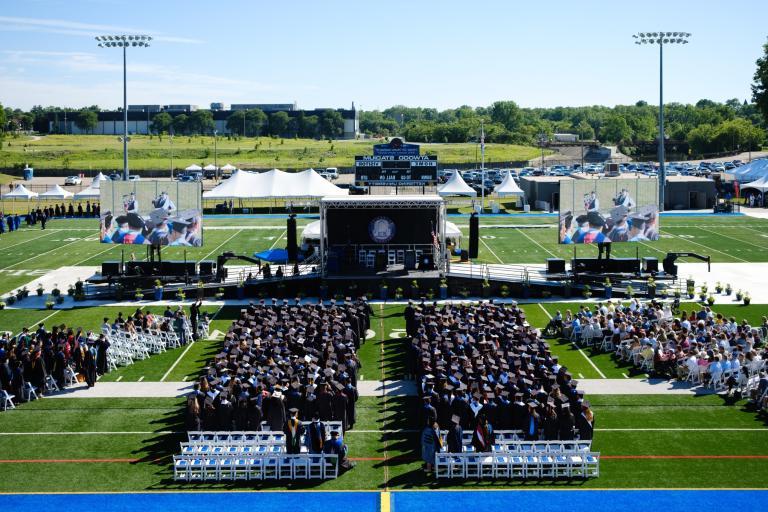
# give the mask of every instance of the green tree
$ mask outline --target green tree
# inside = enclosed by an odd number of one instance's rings
[[[768,123],[768,41],[763,46],[763,54],[756,62],[757,68],[754,75],[754,82],[751,87],[752,93],[752,99],[759,109],[766,123]]]
[[[282,111],[273,113],[269,116],[269,132],[271,135],[278,136],[285,134],[288,128],[289,122],[289,117],[287,113]]]
[[[189,117],[185,114],[179,114],[173,118],[172,125],[175,133],[180,134],[187,134],[189,130],[188,126],[189,122]]]
[[[95,127],[97,126],[98,118],[96,113],[90,110],[85,110],[78,112],[75,118],[75,124],[81,131],[86,132],[92,132]]]
[[[520,109],[514,101],[496,101],[491,107],[491,118],[493,121],[502,125],[509,131],[514,131],[518,129],[521,121],[521,116]]]
[[[714,141],[717,133],[715,128],[711,125],[706,123],[692,129],[688,132],[687,139],[693,153],[700,156],[713,151]]]
[[[7,120],[6,113],[1,103],[0,105],[0,137],[5,133],[7,126]]]
[[[215,129],[215,125],[212,112],[209,110],[198,110],[191,113],[188,122],[188,130],[193,133],[202,134],[206,134],[210,133]]]
[[[600,139],[605,142],[609,142],[618,143],[631,141],[632,137],[632,130],[624,117],[617,115],[612,115],[607,120],[600,132]]]
[[[173,119],[170,114],[166,112],[162,112],[155,115],[152,119],[151,130],[160,136],[164,132],[168,132],[173,123]]]
[[[337,138],[343,134],[344,121],[341,115],[338,111],[328,109],[322,113],[319,120],[320,124],[320,132],[323,137],[332,138]]]
[[[236,134],[244,135],[245,131],[245,111],[240,110],[235,112],[228,117],[226,122],[226,126],[229,131]]]
[[[245,118],[246,123],[245,136],[258,136],[262,134],[265,126],[267,126],[268,120],[267,116],[261,109],[253,109],[246,111]]]
[[[595,132],[591,125],[584,120],[583,120],[576,126],[576,132],[579,136],[580,140],[594,140],[595,136]]]

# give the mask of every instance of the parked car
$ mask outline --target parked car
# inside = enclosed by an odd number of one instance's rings
[[[122,180],[122,174],[120,173],[114,172],[109,175],[108,178],[113,181],[118,181]]]
[[[129,175],[128,180],[131,181],[140,181],[140,177],[141,176],[133,174],[135,175]]]
[[[69,176],[65,178],[64,185],[81,185],[82,183],[82,179],[78,176]]]
[[[205,170],[203,175],[204,179],[214,179],[216,176],[216,170]]]
[[[330,168],[326,168],[325,172],[330,178],[330,179],[334,180],[338,179],[339,175],[338,172],[338,168],[332,167],[328,167]]]

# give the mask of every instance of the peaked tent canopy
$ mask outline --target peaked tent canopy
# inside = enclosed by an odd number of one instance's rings
[[[11,192],[7,193],[2,196],[4,198],[12,198],[10,199],[19,198],[30,199],[38,196],[38,194],[29,190],[22,184],[18,184]]]
[[[97,184],[92,184],[91,186],[84,189],[74,194],[74,199],[78,200],[83,199],[98,199],[100,196],[100,188],[95,185]]]
[[[758,180],[759,179],[768,176],[768,159],[756,159],[749,163],[731,171],[730,174],[733,175],[735,180],[741,183],[745,183]]]
[[[447,182],[442,185],[438,186],[437,193],[441,196],[468,196],[475,197],[477,196],[477,192],[466,184],[459,171],[454,171],[452,175]]]
[[[193,164],[185,168],[185,171],[202,171],[203,169],[203,168],[195,164]]]
[[[208,171],[216,171],[218,168],[213,164],[209,164],[204,167],[203,166],[203,170]],[[190,170],[188,167],[187,170]]]
[[[749,183],[744,184],[740,187],[742,191],[749,188],[755,189],[761,192],[764,192],[768,191],[768,175],[763,177]]]
[[[227,171],[233,171],[237,169],[238,168],[234,166],[229,163],[226,164],[220,168],[220,170]]]
[[[57,183],[52,188],[38,195],[41,198],[46,198],[69,199],[75,195],[73,193],[61,187]]]
[[[109,180],[108,179],[103,173],[99,172],[93,179],[91,184],[90,187],[97,189],[101,188],[100,187],[100,182],[105,181]]]
[[[506,175],[501,184],[498,185],[494,188],[494,192],[500,197],[517,196],[524,197],[524,193],[520,187],[517,184],[512,177],[510,172],[508,171]]]
[[[325,180],[315,170],[309,170],[297,173],[288,173],[275,169],[262,173],[256,173],[244,171],[237,172],[229,179],[223,182],[213,189],[202,194],[204,199],[228,199],[265,198],[320,197],[336,195],[348,195],[348,190],[342,189]]]

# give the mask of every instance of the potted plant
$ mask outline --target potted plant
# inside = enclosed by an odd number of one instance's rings
[[[700,286],[701,293],[702,293],[706,294],[708,291],[708,287],[706,283]]]
[[[162,300],[163,296],[163,287],[162,282],[158,279],[157,279],[154,286],[153,291],[153,297],[155,301],[159,301]]]
[[[686,291],[687,293],[688,299],[693,299],[695,295],[695,286],[693,285],[691,280],[689,280],[688,283]]]
[[[44,292],[44,289],[42,283],[39,283],[37,288],[36,290],[37,296],[42,296]]]
[[[197,299],[200,300],[204,299],[205,291],[204,287],[204,283],[202,281],[198,281],[197,288]]]
[[[54,300],[52,296],[48,296],[48,297],[45,303],[45,307],[50,310],[53,309],[53,308],[55,304]]]
[[[184,291],[180,289],[177,292],[176,296],[177,300],[181,302],[185,301],[186,297],[186,295]]]
[[[710,307],[714,305],[715,301],[715,299],[713,295],[711,294],[707,297],[706,301],[707,303]]]
[[[716,281],[715,290],[717,294],[718,294],[722,293],[723,289],[723,288],[722,284],[718,281],[717,283]]]
[[[604,294],[606,299],[611,299],[612,295],[612,284],[610,280],[610,278],[606,278],[604,282]]]
[[[59,296],[61,293],[61,292],[58,288],[58,284],[54,284],[54,288],[52,289],[51,294],[54,298]]]
[[[17,290],[16,295],[17,300],[20,301],[24,298],[24,294],[21,288],[20,290]]]
[[[387,300],[388,290],[388,286],[386,282],[382,281],[379,286],[379,295],[381,300],[385,301]]]
[[[749,305],[751,302],[751,297],[749,293],[745,293],[742,300],[744,305]]]
[[[733,290],[731,285],[730,283],[725,285],[725,294],[728,296],[730,296]]]
[[[30,293],[26,286],[23,286],[21,290],[24,298],[28,297]]]
[[[221,300],[224,298],[225,294],[225,290],[223,287],[219,287],[217,292],[215,295],[215,296],[217,300]]]
[[[143,292],[142,292],[141,288],[137,288],[135,292],[135,299],[136,301],[140,301],[143,300],[144,296]]]
[[[395,299],[398,300],[402,299],[403,297],[403,290],[401,287],[397,287],[395,291]]]
[[[13,305],[16,301],[16,297],[13,295],[9,295],[6,300],[7,304],[9,305]]]
[[[651,277],[649,277],[647,281],[647,292],[648,298],[652,298],[651,299],[655,298],[656,294],[656,285],[655,280]]]
[[[410,288],[411,286],[411,297],[414,299],[418,299],[420,296],[420,291],[418,281],[414,279],[411,283]]]
[[[445,279],[441,279],[439,287],[439,297],[444,300],[447,299],[448,295],[448,289],[447,280]]]
[[[78,279],[75,284],[75,290],[76,294],[79,292],[83,292],[84,284],[82,280]]]
[[[78,291],[76,290],[74,295],[73,297],[75,301],[81,301],[85,300],[85,293],[82,291]]]
[[[502,298],[507,298],[510,294],[510,290],[508,285],[505,284],[500,287],[499,294]]]
[[[69,285],[67,292],[68,295],[70,296],[74,296],[75,292],[75,289],[73,285]]]
[[[736,292],[736,300],[738,301],[742,301],[744,295],[741,289]]]
[[[56,304],[63,304],[64,300],[64,296],[59,295],[61,296],[56,297],[55,302],[56,300]]]
[[[589,299],[592,296],[591,287],[590,285],[584,285],[583,289],[582,294],[585,299]]]
[[[0,300],[0,310],[4,310],[6,306],[6,303],[4,301]]]
[[[681,293],[679,291],[675,291],[674,293],[674,297],[679,300],[681,297]]]
[[[634,290],[632,286],[630,285],[628,285],[626,289],[626,294],[627,298],[632,298],[634,294]]]
[[[466,299],[469,297],[470,293],[469,289],[467,287],[463,287],[459,292],[459,294],[462,298]]]
[[[491,287],[489,281],[485,278],[482,283],[482,297],[485,298],[489,297],[490,293],[490,289]]]
[[[432,300],[433,300],[436,294],[435,295],[435,291],[433,288],[429,288],[425,294],[427,299],[431,301]]]

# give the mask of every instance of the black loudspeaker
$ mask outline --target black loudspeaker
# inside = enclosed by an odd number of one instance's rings
[[[479,219],[476,213],[473,213],[470,218],[469,229],[469,258],[472,259],[478,258],[479,230]]]
[[[676,276],[678,275],[678,268],[675,263],[677,256],[669,254],[663,259],[663,266],[664,272],[671,275]]]
[[[642,266],[643,272],[650,273],[654,273],[658,272],[658,259],[654,257],[642,257]]]
[[[119,261],[102,261],[102,276],[113,276],[120,275],[121,271],[121,265]]]
[[[615,260],[600,260],[596,258],[578,258],[572,260],[572,272],[602,272],[604,269],[604,262],[611,261]]]
[[[210,260],[204,260],[199,262],[199,274],[202,276],[212,276],[214,273],[214,269],[215,265],[214,261]]]
[[[467,262],[469,259],[469,254],[467,250],[461,250],[460,255],[460,261],[463,262]]]
[[[547,261],[547,274],[556,274],[565,273],[565,260],[558,258],[548,258]]]
[[[616,273],[636,273],[640,272],[640,260],[633,258],[614,258],[607,260],[608,264],[608,271]]]
[[[174,276],[195,275],[195,261],[164,261],[161,263],[160,274],[167,276]]]
[[[298,252],[297,241],[296,222],[295,215],[291,214],[287,221],[287,246],[288,262],[297,262]]]
[[[425,271],[428,270],[434,270],[435,267],[433,255],[430,253],[426,253],[421,256],[421,260],[419,263],[419,270]]]
[[[416,267],[416,255],[414,250],[405,250],[404,265],[405,270],[414,270]]]
[[[151,276],[156,273],[155,262],[147,261],[130,261],[125,263],[125,273],[130,276]]]

